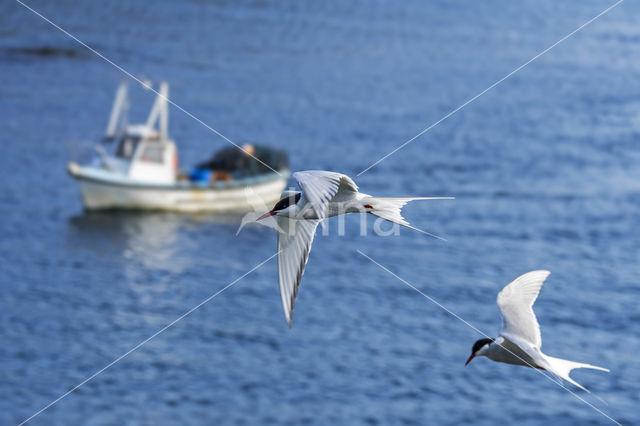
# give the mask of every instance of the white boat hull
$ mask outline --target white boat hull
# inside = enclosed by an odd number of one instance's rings
[[[102,171],[89,167],[83,167],[71,162],[69,172],[79,183],[85,209],[123,209],[162,210],[192,212],[202,211],[239,212],[252,211],[263,204],[265,209],[270,208],[279,198],[286,185],[288,174],[280,176],[274,174],[266,178],[252,180],[244,184],[219,183],[212,186],[200,186],[187,182],[179,182],[175,184],[151,184],[125,180],[112,177],[109,172]]]

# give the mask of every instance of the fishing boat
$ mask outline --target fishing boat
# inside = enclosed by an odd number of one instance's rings
[[[124,83],[118,88],[104,139],[96,145],[90,160],[86,165],[72,161],[68,165],[68,172],[79,184],[84,207],[91,210],[102,209],[135,209],[150,210],[244,212],[254,210],[257,205],[270,205],[278,199],[286,184],[289,173],[287,153],[265,146],[245,144],[239,147],[233,146],[222,149],[210,159],[199,164],[188,171],[180,171],[178,167],[178,153],[176,143],[168,137],[168,84],[163,82],[160,86],[153,106],[145,124],[127,125],[128,89]]]

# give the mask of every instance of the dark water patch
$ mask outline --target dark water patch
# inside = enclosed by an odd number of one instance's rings
[[[241,343],[257,343],[269,346],[273,349],[277,349],[279,345],[278,341],[274,339],[238,332],[229,332],[222,330],[215,330],[212,335],[218,338],[227,339]]]
[[[87,57],[89,56],[87,51],[83,48],[75,48],[47,45],[43,45],[41,46],[6,47],[0,47],[0,55],[3,55],[9,58],[12,56],[23,56],[36,57],[44,59],[54,59],[58,58],[77,59]]]

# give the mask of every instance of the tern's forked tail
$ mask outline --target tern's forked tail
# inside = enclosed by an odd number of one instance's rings
[[[573,369],[582,368],[588,368],[608,372],[611,370],[605,368],[583,363],[576,362],[558,358],[551,357],[547,355],[543,356],[551,368],[547,368],[550,372],[585,391],[589,392],[587,389],[572,379],[569,375]]]
[[[368,212],[386,220],[400,225],[426,234],[442,240],[444,239],[435,235],[414,227],[409,224],[403,217],[401,213],[402,208],[410,201],[421,200],[431,200],[454,199],[454,197],[371,197],[364,200],[365,205],[369,205],[373,208]]]

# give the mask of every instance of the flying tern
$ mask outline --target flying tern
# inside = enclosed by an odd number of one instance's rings
[[[532,308],[544,282],[551,272],[543,270],[529,272],[519,277],[509,284],[498,294],[497,304],[503,318],[503,329],[498,337],[494,339],[484,338],[475,342],[472,348],[472,352],[465,364],[466,366],[474,357],[485,356],[494,361],[537,368],[548,371],[554,375],[569,382],[584,390],[588,390],[572,379],[568,374],[575,368],[589,368],[609,372],[608,369],[584,363],[576,362],[548,356],[541,351],[541,337],[540,328]]]
[[[401,215],[401,210],[404,205],[413,200],[450,199],[454,197],[375,197],[359,192],[357,186],[351,178],[344,174],[326,171],[303,171],[292,174],[303,191],[283,191],[281,198],[270,211],[260,216],[257,220],[275,217],[278,227],[278,270],[280,291],[284,311],[287,322],[290,328],[295,301],[317,226],[323,219],[347,213],[369,213],[397,224],[428,234],[410,225]]]

